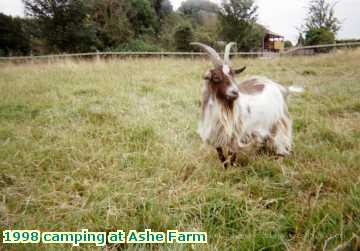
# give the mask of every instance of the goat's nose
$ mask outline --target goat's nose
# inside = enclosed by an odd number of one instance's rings
[[[237,90],[233,90],[232,89],[231,94],[233,97],[238,97],[239,95],[238,91]]]

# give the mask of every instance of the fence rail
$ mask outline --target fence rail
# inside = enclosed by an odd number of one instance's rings
[[[301,50],[321,49],[324,48],[336,48],[343,47],[347,48],[352,47],[360,47],[360,42],[352,42],[350,43],[346,43],[330,44],[320,45],[310,46],[296,47],[286,51],[282,52],[282,54],[286,55]]]
[[[60,54],[56,54],[36,56],[24,56],[4,57],[0,57],[0,60],[23,60],[44,59],[54,59],[58,58],[79,57],[90,57],[113,56],[205,56],[208,54],[201,52],[92,52],[90,53],[82,53]],[[234,56],[248,55],[259,56],[269,54],[275,54],[277,53],[261,52],[239,52],[235,53],[230,54]],[[219,53],[222,54],[224,53]]]
[[[88,53],[82,53],[60,54],[49,55],[31,56],[0,57],[0,61],[20,61],[48,59],[48,60],[64,58],[73,58],[92,57],[100,59],[100,58],[109,56],[126,57],[151,57],[149,56],[158,57],[178,56],[185,57],[194,57],[205,56],[207,53],[199,52],[92,52]],[[232,56],[243,56],[266,57],[272,57],[295,54],[298,51],[311,50],[323,48],[355,47],[360,47],[360,42],[354,42],[350,43],[333,44],[310,46],[298,47],[290,49],[290,50],[278,53],[274,52],[239,52],[231,53]]]

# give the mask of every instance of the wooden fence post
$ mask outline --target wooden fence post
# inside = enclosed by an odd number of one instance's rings
[[[34,60],[32,50],[30,51],[30,55],[31,59],[30,57],[30,63],[33,64],[34,62]]]
[[[98,64],[100,61],[100,54],[98,50],[96,50],[96,60]]]

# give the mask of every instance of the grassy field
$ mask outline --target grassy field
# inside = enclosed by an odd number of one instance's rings
[[[304,94],[290,97],[290,109],[294,122],[294,155],[285,159],[250,154],[242,159],[242,166],[225,170],[221,169],[215,150],[204,146],[196,132],[200,110],[201,76],[210,65],[209,61],[180,59],[133,59],[102,62],[82,62],[64,61],[53,63],[18,65],[0,63],[0,229],[38,229],[42,231],[77,231],[85,228],[92,231],[139,230],[150,228],[156,231],[175,229],[186,231],[208,231],[208,245],[164,245],[140,246],[132,245],[108,246],[108,249],[150,250],[321,250],[327,240],[331,249],[360,233],[360,50],[321,56],[272,59],[238,59],[233,62],[237,66],[247,65],[248,69],[239,79],[253,75],[263,75],[287,85],[302,84],[307,89]],[[42,248],[70,248],[72,245],[26,246],[6,246],[0,242],[0,249],[31,250]],[[95,249],[95,246],[83,245],[80,249]]]

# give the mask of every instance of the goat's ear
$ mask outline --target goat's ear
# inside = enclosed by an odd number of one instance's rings
[[[235,69],[234,71],[236,75],[241,73],[246,70],[247,67],[246,66],[244,67],[239,69]]]

